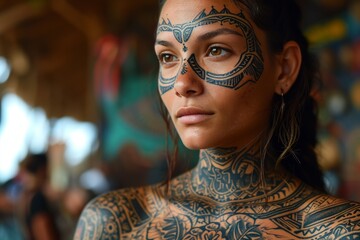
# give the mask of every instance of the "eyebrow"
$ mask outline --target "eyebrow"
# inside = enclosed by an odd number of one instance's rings
[[[243,37],[243,36],[244,35],[239,32],[231,29],[225,28],[221,28],[216,30],[208,32],[199,36],[198,38],[200,41],[204,41],[209,40],[220,35],[228,34],[237,35]]]
[[[155,45],[161,45],[167,47],[173,47],[174,45],[174,44],[168,41],[162,40],[156,40],[155,43]]]

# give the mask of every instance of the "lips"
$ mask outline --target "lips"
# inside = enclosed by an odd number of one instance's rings
[[[179,109],[176,114],[176,117],[181,123],[189,125],[190,124],[196,124],[204,121],[210,118],[214,113],[209,111],[204,110],[199,108],[193,107],[183,107]]]

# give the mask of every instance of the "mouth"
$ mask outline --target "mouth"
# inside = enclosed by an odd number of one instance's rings
[[[206,111],[202,109],[194,107],[183,107],[179,109],[176,114],[176,118],[182,123],[187,125],[196,124],[204,121],[209,119],[215,113],[208,111]]]

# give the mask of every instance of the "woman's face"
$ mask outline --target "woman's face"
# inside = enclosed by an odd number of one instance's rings
[[[264,33],[254,24],[246,8],[240,8],[230,0],[219,1],[215,0],[167,0],[162,10],[159,21],[155,50],[160,62],[159,81],[159,91],[163,101],[185,146],[194,149],[201,149],[219,147],[242,147],[261,133],[267,129],[272,102],[275,89],[277,68],[275,57],[270,55]]]

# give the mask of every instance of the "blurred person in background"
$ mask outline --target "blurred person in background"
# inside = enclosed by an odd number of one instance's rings
[[[76,224],[80,216],[82,211],[86,205],[88,201],[97,196],[90,190],[78,187],[71,187],[64,192],[61,197],[61,204],[60,209],[61,217],[60,215],[59,225],[58,225],[61,230],[61,237],[65,240],[72,239],[76,226]]]
[[[3,240],[18,240],[23,239],[23,237],[21,233],[21,228],[15,214],[16,210],[15,202],[11,199],[7,193],[2,190],[0,190],[0,239]]]
[[[23,190],[23,179],[22,179],[24,172],[24,161],[20,162],[17,174],[12,178],[0,185],[0,240],[20,240],[24,239],[22,232],[21,226],[17,216],[18,212],[18,207],[19,200]]]
[[[46,153],[39,154],[29,154],[24,161],[24,170],[23,182],[24,190],[20,201],[21,211],[21,215],[25,230],[25,234],[29,240],[55,240],[60,239],[60,233],[56,221],[56,216],[51,204],[46,194],[47,190],[46,189],[48,182],[48,158]]]

